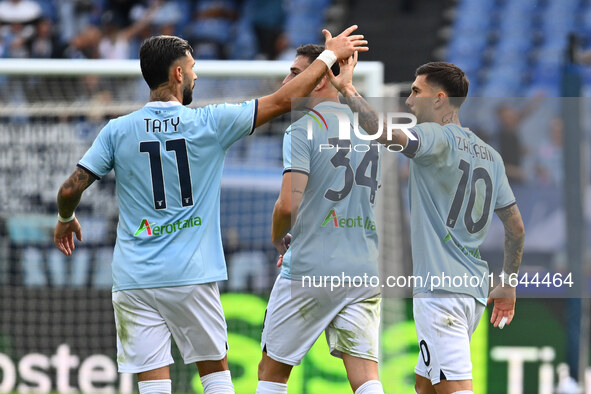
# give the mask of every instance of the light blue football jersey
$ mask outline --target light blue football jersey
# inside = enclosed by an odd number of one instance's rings
[[[281,277],[299,281],[304,276],[317,277],[327,275],[378,275],[378,242],[374,207],[380,179],[380,151],[383,147],[375,141],[365,141],[356,136],[351,126],[353,115],[349,107],[335,102],[326,101],[319,104],[288,128],[285,134],[283,147],[284,171],[308,173],[308,180],[294,225],[291,230],[292,242],[283,259]],[[346,127],[350,134],[350,139],[339,139],[339,123],[335,111],[345,115]],[[360,128],[360,133],[366,133]]]
[[[113,291],[144,288],[168,287],[213,282],[227,279],[220,229],[220,186],[225,155],[228,148],[236,141],[252,132],[256,117],[257,99],[239,104],[212,105],[196,109],[186,107],[177,102],[150,102],[142,109],[110,121],[101,131],[90,148],[78,164],[100,179],[114,168],[119,209],[119,220],[112,266],[113,278]]]
[[[414,294],[437,290],[469,295],[484,303],[488,295],[488,263],[480,258],[479,247],[487,233],[495,210],[508,207],[515,203],[515,198],[508,182],[502,158],[497,152],[468,129],[452,124],[442,126],[436,123],[423,123],[411,129],[419,139],[408,143],[404,153],[411,158],[409,181],[412,255],[413,259],[413,275],[421,277],[414,289]]]

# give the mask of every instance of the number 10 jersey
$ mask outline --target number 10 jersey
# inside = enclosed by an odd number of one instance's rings
[[[469,295],[484,303],[488,295],[488,264],[480,258],[479,247],[483,241],[489,228],[494,210],[507,208],[516,202],[508,181],[501,155],[468,129],[454,124],[440,125],[436,123],[422,123],[411,129],[419,139],[410,143],[403,152],[411,158],[409,183],[413,272],[417,282],[412,293],[416,294],[438,290]]]

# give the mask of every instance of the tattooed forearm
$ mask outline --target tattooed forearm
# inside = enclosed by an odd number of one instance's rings
[[[360,94],[355,91],[348,91],[344,93],[341,91],[344,95],[347,103],[353,112],[359,114],[359,124],[367,133],[372,135],[379,134],[376,141],[387,146],[395,145],[406,146],[407,140],[405,133],[400,130],[394,129],[391,134],[391,139],[387,138],[390,133],[386,132],[388,129],[387,117],[380,116],[376,111]]]
[[[62,217],[70,217],[78,205],[83,191],[94,182],[95,178],[87,171],[81,168],[77,167],[71,175],[63,184],[59,189],[57,203],[58,201],[58,208],[59,212]]]
[[[378,114],[376,112],[369,104],[359,93],[355,92],[352,96],[346,96],[347,103],[353,112],[359,113],[359,121],[362,128],[370,133],[376,133],[380,129],[379,120]],[[382,130],[386,130],[386,125],[382,126]]]
[[[503,269],[507,274],[518,273],[522,258],[524,240],[524,236],[515,236],[508,232],[506,232],[505,237],[505,241],[504,260]]]
[[[522,258],[525,234],[521,217],[519,210],[515,204],[510,207],[497,211],[497,214],[503,223],[505,228],[504,258],[503,271],[509,274],[518,273]]]

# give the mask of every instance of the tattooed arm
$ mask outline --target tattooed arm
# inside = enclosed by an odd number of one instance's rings
[[[520,212],[516,204],[512,205],[512,206],[496,211],[504,226],[505,230],[504,253],[504,258],[503,271],[508,274],[516,274],[518,273],[522,258],[525,233],[523,223]]]
[[[377,112],[371,106],[356,90],[352,82],[353,72],[357,63],[358,55],[356,51],[351,58],[339,61],[340,71],[336,78],[329,70],[329,77],[333,85],[342,95],[353,112],[359,114],[359,124],[364,130],[370,134],[374,134],[381,129],[383,134],[376,140],[386,146],[395,145],[399,145],[404,148],[407,145],[408,137],[402,130],[396,129],[392,130],[392,139],[388,141],[387,134],[387,121],[386,117],[382,117],[382,123],[380,126],[380,118]]]
[[[297,217],[298,211],[308,180],[308,175],[304,173],[291,171],[284,173],[279,197],[274,207],[273,213],[271,234],[272,242],[282,256],[286,252],[288,245],[283,241],[291,228]]]
[[[93,175],[83,168],[77,167],[70,177],[62,185],[59,190],[57,199],[59,215],[64,218],[71,217],[79,203],[83,191],[91,185],[95,179]],[[72,221],[65,223],[58,221],[54,234],[54,244],[59,250],[67,256],[71,255],[75,247],[73,237],[75,233],[78,240],[82,241],[81,227],[78,221],[75,217]]]
[[[503,271],[508,274],[517,274],[520,266],[522,257],[525,233],[523,222],[517,205],[514,204],[506,208],[495,211],[504,225],[505,231],[504,260]],[[503,285],[499,280],[497,285],[489,294],[488,304],[495,303],[491,315],[491,323],[496,327],[500,324],[503,318],[506,318],[506,324],[510,324],[513,318],[516,298],[516,292],[515,288],[506,283]]]

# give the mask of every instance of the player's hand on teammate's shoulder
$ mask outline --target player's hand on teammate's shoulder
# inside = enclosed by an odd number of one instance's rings
[[[487,305],[494,303],[490,321],[493,326],[496,327],[503,328],[505,324],[510,324],[513,319],[516,299],[516,291],[515,287],[510,286],[507,284],[503,285],[499,283],[491,291],[489,295]]]
[[[347,59],[353,55],[357,51],[367,51],[370,49],[366,45],[368,44],[363,35],[351,35],[358,27],[356,24],[346,29],[336,37],[332,37],[331,33],[324,28],[322,32],[325,38],[325,48],[334,52],[338,60]]]
[[[58,221],[54,233],[54,243],[57,248],[66,256],[70,256],[75,248],[73,236],[76,234],[76,238],[80,241],[82,241],[81,227],[77,219],[75,217],[72,221],[65,223]]]

